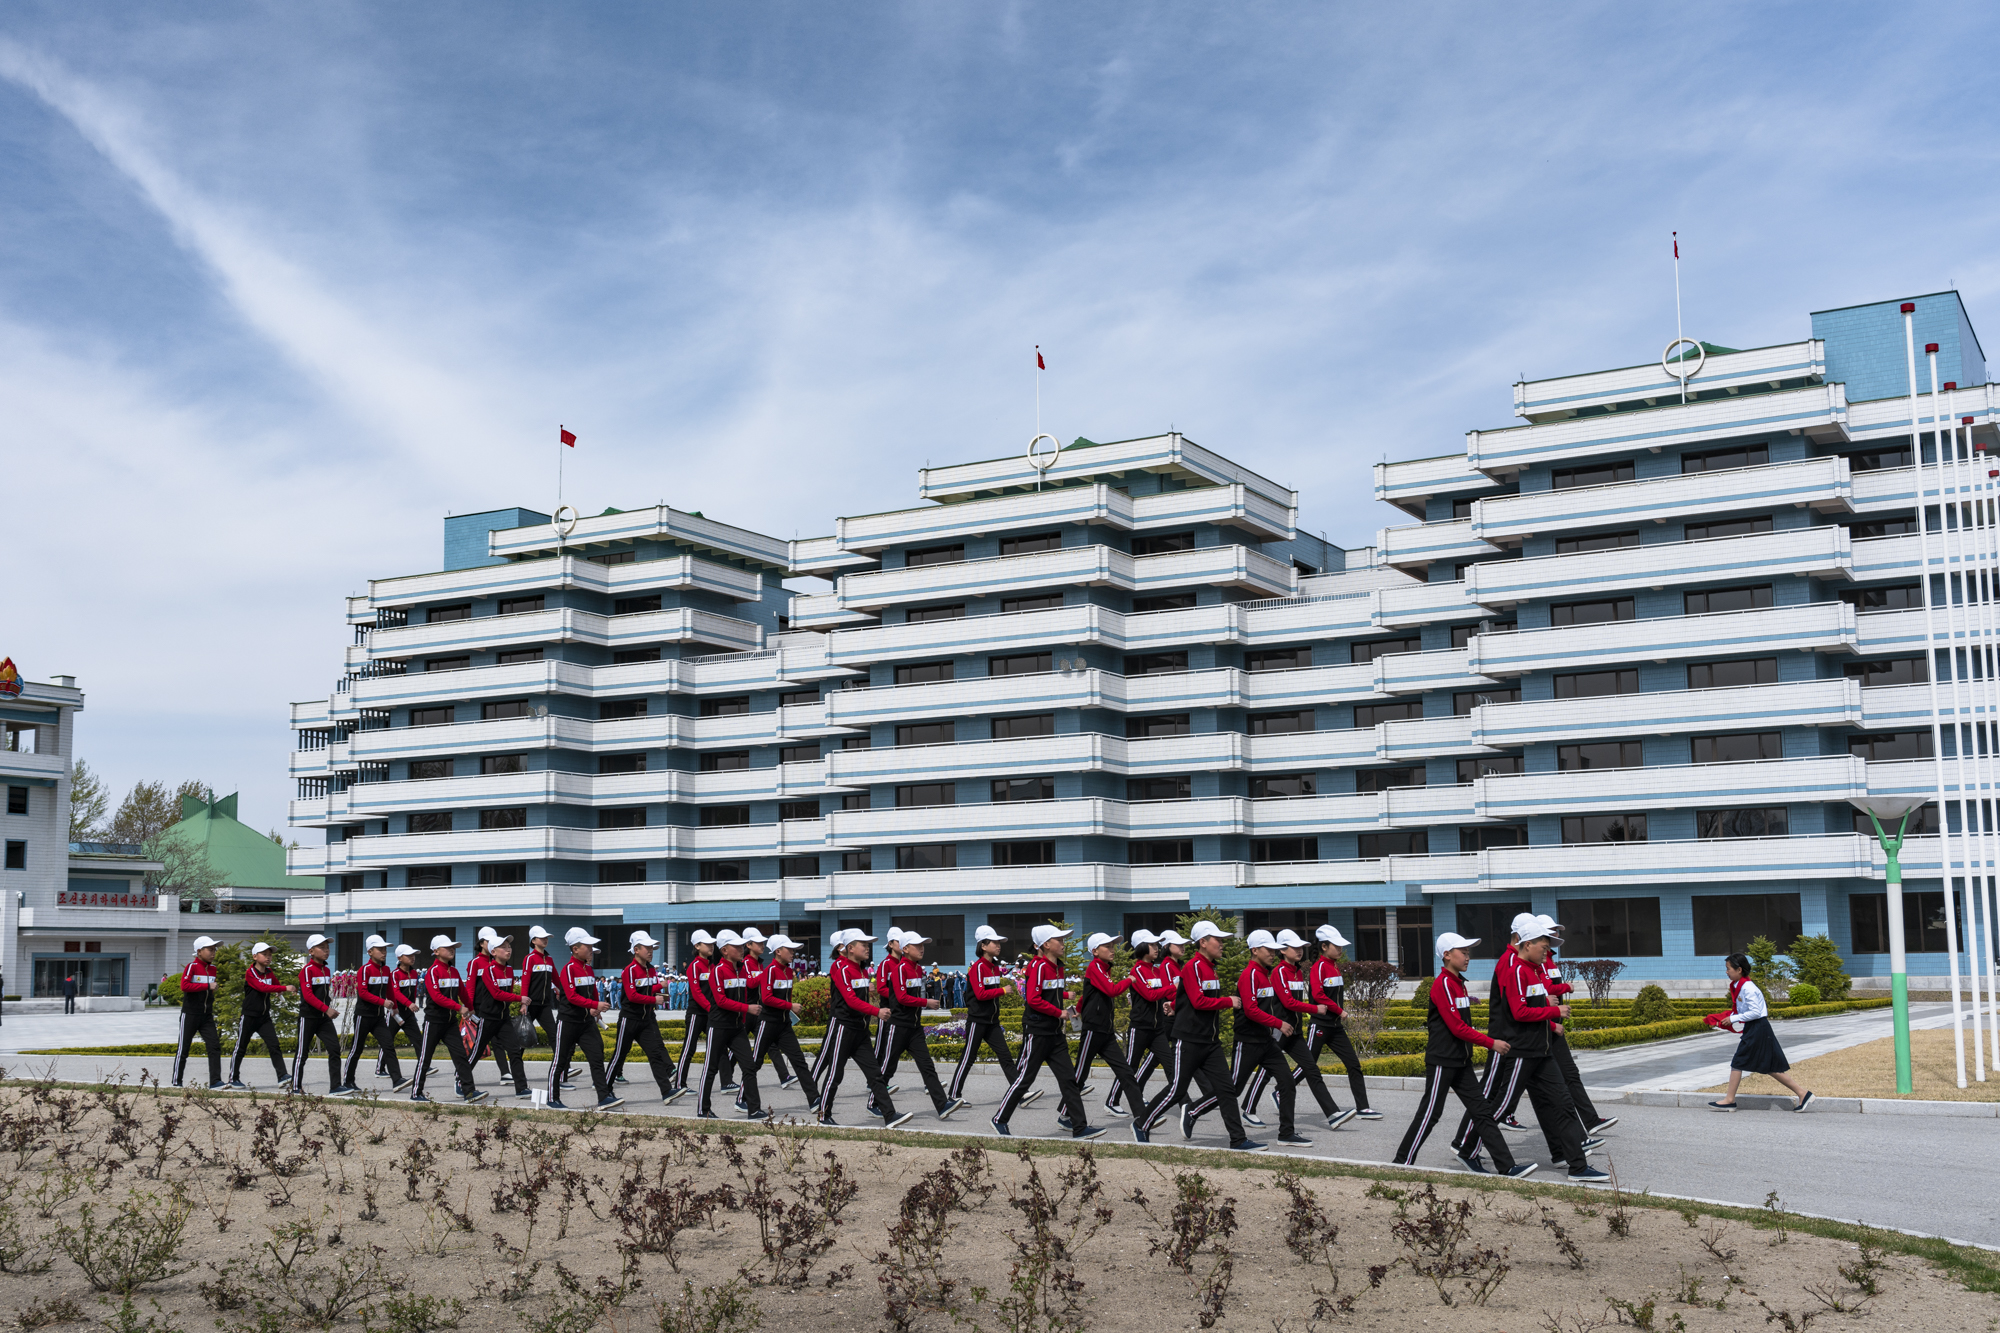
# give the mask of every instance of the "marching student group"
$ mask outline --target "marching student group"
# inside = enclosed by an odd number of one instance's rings
[[[529,928],[527,954],[516,963],[512,939],[483,927],[463,975],[450,936],[433,936],[426,967],[414,947],[370,935],[357,977],[355,1029],[343,1062],[325,935],[311,935],[295,983],[275,974],[270,943],[255,943],[242,983],[242,1016],[225,1080],[216,1021],[218,940],[200,936],[181,979],[181,1026],[171,1083],[181,1087],[194,1038],[204,1040],[211,1089],[246,1089],[241,1069],[252,1038],[261,1038],[282,1086],[299,1094],[314,1041],[328,1057],[329,1096],[357,1096],[356,1069],[371,1036],[378,1049],[377,1075],[424,1103],[438,1047],[446,1048],[462,1100],[484,1100],[474,1074],[489,1051],[516,1096],[562,1110],[581,1054],[599,1111],[625,1103],[614,1089],[636,1045],[666,1104],[694,1094],[696,1117],[714,1119],[719,1091],[748,1119],[772,1119],[758,1083],[767,1058],[781,1090],[801,1089],[819,1124],[837,1127],[836,1100],[850,1066],[857,1067],[868,1098],[864,1123],[895,1128],[915,1118],[894,1104],[896,1070],[907,1055],[941,1121],[966,1108],[965,1083],[983,1049],[996,1061],[1008,1085],[990,1124],[1008,1136],[1014,1111],[1044,1093],[1036,1084],[1046,1069],[1062,1103],[1056,1124],[1076,1140],[1099,1137],[1082,1097],[1097,1061],[1110,1073],[1104,1115],[1130,1119],[1133,1140],[1146,1144],[1177,1105],[1184,1139],[1213,1111],[1237,1152],[1269,1147],[1248,1133],[1267,1090],[1276,1102],[1278,1145],[1309,1146],[1296,1121],[1296,1089],[1303,1083],[1331,1131],[1358,1120],[1379,1120],[1343,1020],[1342,934],[1323,924],[1310,944],[1293,931],[1253,930],[1233,993],[1216,973],[1230,932],[1198,920],[1190,933],[1134,931],[1126,975],[1113,977],[1117,935],[1091,934],[1082,977],[1069,975],[1066,929],[1038,925],[1018,983],[999,961],[1006,938],[982,924],[969,968],[963,1053],[946,1084],[931,1057],[923,1015],[939,1016],[922,990],[925,936],[891,928],[882,959],[873,959],[874,936],[849,928],[833,935],[828,1028],[810,1069],[794,1030],[795,941],[753,929],[692,932],[685,1037],[676,1061],[660,1029],[666,977],[653,963],[659,943],[643,930],[632,931],[608,1061],[598,1015],[608,1005],[592,962],[599,938],[571,927],[558,958],[543,927]],[[1454,1095],[1463,1108],[1450,1150],[1468,1170],[1526,1176],[1542,1164],[1516,1161],[1504,1134],[1529,1132],[1514,1116],[1525,1094],[1556,1165],[1575,1183],[1610,1179],[1587,1161],[1616,1121],[1592,1106],[1563,1033],[1567,992],[1556,957],[1560,928],[1551,918],[1522,913],[1496,962],[1485,1033],[1472,1026],[1465,971],[1478,940],[1447,932],[1435,940],[1440,969],[1428,988],[1425,1087],[1394,1160],[1411,1166]],[[1734,986],[1734,1014],[1713,1015],[1711,1026],[1744,1033],[1742,1050],[1766,1073],[1776,1050],[1755,986]],[[273,1019],[272,997],[286,992],[300,998],[295,1054],[288,1071]],[[552,1048],[545,1090],[531,1090],[522,1055],[539,1028]],[[1340,1108],[1318,1065],[1327,1050],[1344,1066],[1354,1106]],[[1017,989],[1023,1006],[1019,1049],[1000,1022],[1001,997]],[[417,1063],[406,1077],[394,1043],[406,1033]],[[1234,1013],[1232,1048],[1225,1054],[1218,1031],[1223,1014]],[[1115,1031],[1115,999],[1129,998],[1126,1031]],[[1490,1051],[1482,1072],[1474,1070],[1472,1047]],[[1158,1071],[1166,1083],[1148,1100],[1145,1086]],[[691,1058],[706,1039],[698,1084]],[[1082,1031],[1072,1060],[1068,1024]]]

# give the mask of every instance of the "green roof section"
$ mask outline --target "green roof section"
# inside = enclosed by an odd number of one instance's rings
[[[319,877],[295,877],[285,874],[285,848],[236,818],[238,794],[208,802],[192,797],[181,798],[182,819],[168,831],[205,847],[210,861],[228,886],[238,889],[286,889],[296,891],[324,892],[324,880]]]

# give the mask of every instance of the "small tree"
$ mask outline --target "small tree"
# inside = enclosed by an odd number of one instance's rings
[[[212,865],[205,845],[183,835],[163,831],[143,844],[147,858],[162,863],[162,869],[151,876],[150,881],[159,892],[175,894],[185,900],[213,900],[217,888],[227,885],[227,877]]]
[[[1759,936],[1749,941],[1742,950],[1751,961],[1751,978],[1767,996],[1773,999],[1782,999],[1798,973],[1791,960],[1778,953],[1776,944],[1770,938]]]
[[[70,771],[70,807],[69,840],[73,842],[94,840],[99,836],[108,810],[108,795],[101,780],[81,758],[72,763]]]
[[[1225,996],[1235,994],[1241,972],[1250,960],[1249,952],[1241,931],[1241,923],[1236,914],[1210,905],[1177,917],[1176,928],[1183,936],[1192,939],[1195,922],[1208,920],[1229,934],[1224,940],[1224,951],[1214,966]],[[1232,1012],[1223,1014],[1218,1025],[1218,1040],[1224,1044],[1233,1042],[1234,1016]],[[1194,950],[1189,946],[1189,957],[1193,956]]]
[[[1798,937],[1790,946],[1790,955],[1796,964],[1799,982],[1812,985],[1823,1001],[1839,1001],[1848,999],[1851,988],[1851,977],[1845,972],[1837,946],[1824,934]]]
[[[1601,1007],[1608,998],[1614,978],[1625,969],[1626,965],[1621,961],[1609,959],[1576,961],[1565,961],[1564,966],[1582,978],[1587,989],[1592,1007]]]
[[[1671,1021],[1678,1016],[1670,997],[1664,989],[1656,984],[1648,984],[1642,988],[1632,1004],[1631,1015],[1637,1024],[1645,1024]]]
[[[1384,960],[1344,962],[1341,970],[1345,979],[1345,1025],[1354,1039],[1359,1053],[1365,1056],[1373,1052],[1374,1042],[1384,1020],[1387,1004],[1401,978],[1397,968]]]

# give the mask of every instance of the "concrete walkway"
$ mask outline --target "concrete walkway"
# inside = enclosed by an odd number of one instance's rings
[[[1735,1039],[1707,1031],[1693,1036],[1638,1046],[1577,1053],[1577,1063],[1588,1087],[1613,1092],[1661,1091],[1692,1092],[1727,1082]],[[1773,1023],[1773,1028],[1790,1061],[1794,1063],[1893,1035],[1893,1015],[1885,1008]],[[1949,1002],[1926,1002],[1911,1005],[1912,1029],[1948,1028],[1953,1020]]]

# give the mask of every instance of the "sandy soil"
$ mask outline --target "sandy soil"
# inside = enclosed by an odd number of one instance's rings
[[[1818,1096],[1896,1098],[1894,1038],[1885,1038],[1794,1063],[1790,1074]],[[1966,1038],[1967,1088],[1957,1088],[1954,1036],[1949,1029],[1918,1030],[1911,1033],[1913,1098],[1927,1100],[2000,1101],[2000,1076],[1988,1060],[1988,1082],[1976,1082],[1969,1023]],[[1739,1091],[1790,1096],[1789,1092],[1768,1076],[1745,1074]],[[1724,1092],[1726,1083],[1704,1091]]]
[[[1833,1303],[1866,1303],[1865,1315],[1822,1313],[1815,1329],[1987,1329],[2000,1327],[2000,1298],[1969,1291],[1914,1257],[1890,1256],[1864,1275],[1880,1292],[1865,1298],[1839,1270],[1861,1257],[1851,1244],[1634,1206],[1623,1237],[1611,1195],[1586,1206],[1462,1188],[1447,1176],[1433,1198],[1353,1177],[1288,1177],[1279,1163],[1178,1165],[1112,1150],[1033,1156],[815,1136],[796,1129],[692,1135],[682,1125],[517,1112],[427,1113],[403,1105],[13,1088],[0,1091],[0,1263],[16,1271],[47,1258],[45,1272],[0,1271],[0,1320],[74,1298],[84,1321],[113,1317],[74,1256],[84,1224],[145,1241],[183,1228],[174,1266],[193,1266],[142,1286],[128,1329],[264,1331],[326,1325],[301,1311],[325,1304],[343,1279],[379,1289],[334,1312],[335,1324],[412,1333],[450,1327],[560,1333],[606,1330],[891,1329],[886,1303],[902,1293],[905,1328],[1169,1330],[1203,1327],[1203,1291],[1226,1283],[1212,1327],[1274,1333],[1340,1328],[1588,1331],[1616,1321],[1610,1300],[1656,1305],[1642,1328],[1712,1330],[1765,1327],[1767,1308],[1797,1318]],[[1466,1263],[1467,1273],[1442,1279],[1447,1306],[1399,1229]],[[1481,1310],[1466,1290],[1505,1263],[1506,1272]],[[1353,1306],[1314,1317],[1318,1294]],[[115,1224],[124,1204],[141,1208],[136,1226]]]

